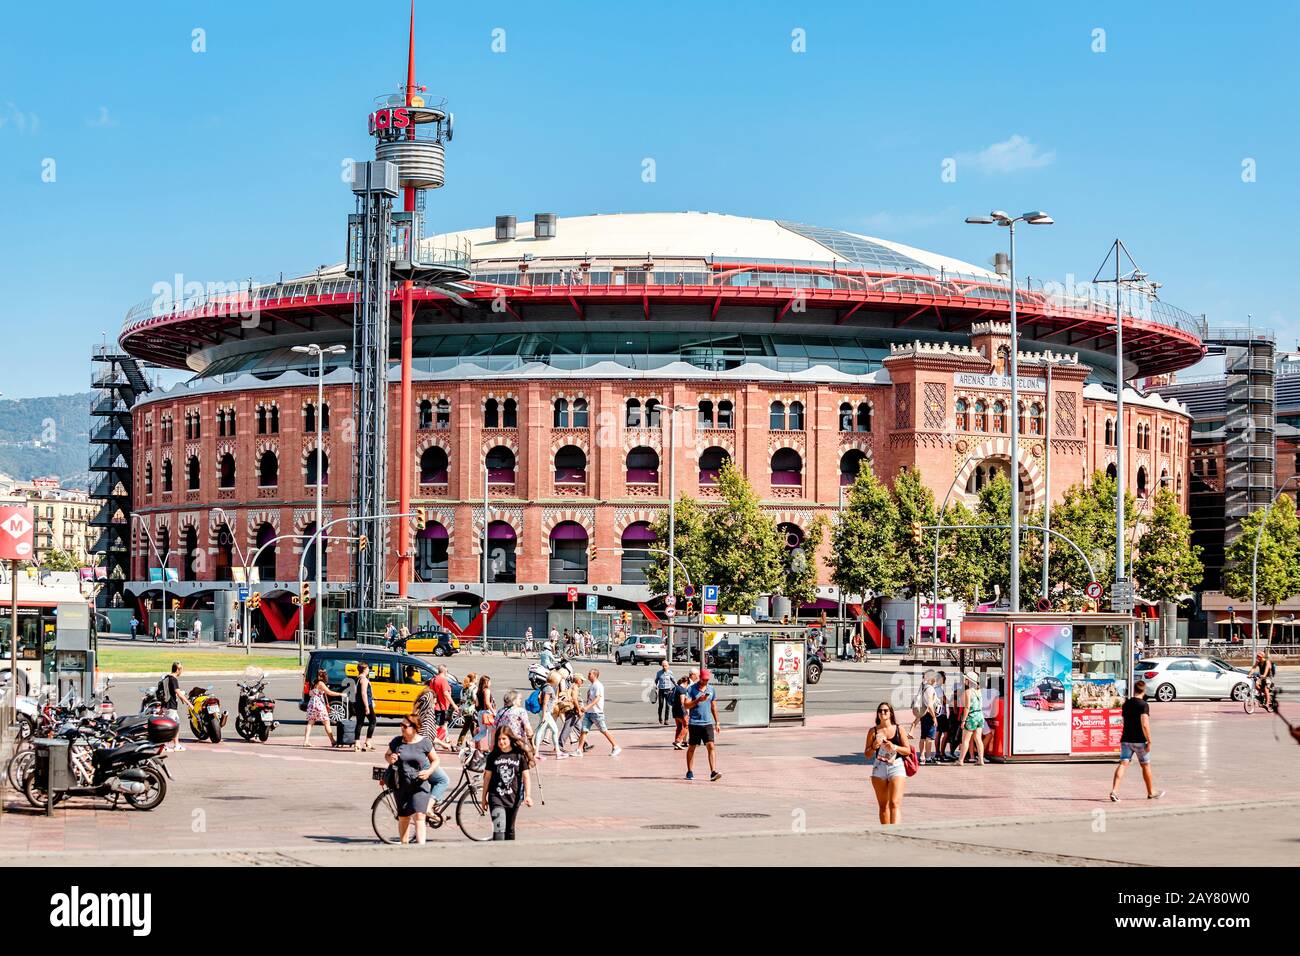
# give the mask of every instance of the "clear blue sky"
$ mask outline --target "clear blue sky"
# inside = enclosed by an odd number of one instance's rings
[[[1050,210],[1059,225],[1029,233],[1020,247],[1019,269],[1035,277],[1091,277],[1114,235],[1122,236],[1169,301],[1224,325],[1253,320],[1277,330],[1281,347],[1296,347],[1294,212],[1300,207],[1295,4],[1156,3],[677,3],[421,3],[417,4],[418,80],[450,99],[457,121],[446,188],[430,196],[430,224],[437,231],[490,224],[493,215],[701,209],[838,226],[985,263],[1004,234],[962,225],[962,217],[994,208]],[[13,398],[88,388],[88,347],[104,332],[115,339],[124,311],[178,271],[204,281],[297,272],[340,259],[351,198],[340,178],[342,160],[370,153],[364,122],[373,98],[404,79],[406,0],[43,4],[11,0],[0,42],[0,391]],[[206,30],[207,53],[190,52],[194,28]],[[941,181],[941,163],[957,158],[957,182]],[[657,182],[640,180],[645,157],[657,161]],[[806,31],[806,53],[791,52],[795,29]],[[45,158],[56,161],[56,182],[41,182]],[[1241,181],[1246,158],[1256,161],[1257,182]],[[505,30],[505,53],[492,52],[493,29]],[[1105,30],[1105,52],[1093,52],[1095,29]]]

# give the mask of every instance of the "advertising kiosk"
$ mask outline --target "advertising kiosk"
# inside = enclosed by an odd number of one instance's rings
[[[1003,649],[1001,674],[985,681],[985,708],[994,738],[986,749],[992,758],[1012,762],[1041,760],[1108,759],[1119,755],[1122,729],[1121,706],[1132,688],[1134,619],[1126,614],[1090,613],[1028,613],[988,612],[969,615],[963,624],[962,635],[982,642],[1001,642]]]
[[[720,719],[725,726],[760,727],[805,722],[807,685],[805,677],[809,628],[800,625],[718,624],[676,624],[677,630],[686,632],[687,646],[700,646],[703,637],[705,665],[712,673]]]

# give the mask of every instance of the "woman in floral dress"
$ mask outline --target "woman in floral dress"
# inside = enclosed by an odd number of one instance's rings
[[[308,696],[306,715],[307,720],[302,747],[309,747],[310,732],[314,723],[321,723],[325,732],[330,746],[334,747],[334,741],[330,727],[328,697],[342,698],[344,694],[332,690],[328,687],[326,671],[319,668],[315,683]]]

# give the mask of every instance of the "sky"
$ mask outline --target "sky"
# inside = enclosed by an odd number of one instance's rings
[[[1058,224],[1026,231],[1018,243],[1017,274],[1041,278],[1090,280],[1117,235],[1170,302],[1219,326],[1255,325],[1276,331],[1280,348],[1296,349],[1294,212],[1300,208],[1297,3],[1234,5],[1206,3],[673,2],[416,2],[417,81],[447,99],[456,119],[445,188],[429,195],[428,232],[487,226],[500,214],[706,210],[840,227],[984,264],[1006,243],[1004,231],[963,225],[966,215],[1044,208]],[[12,399],[88,389],[91,345],[116,338],[125,312],[177,275],[204,282],[295,274],[341,259],[351,196],[341,174],[345,160],[371,158],[365,120],[375,97],[404,81],[408,0],[221,0],[118,4],[5,0],[0,52],[0,393]],[[646,158],[654,160],[654,182],[642,178]]]

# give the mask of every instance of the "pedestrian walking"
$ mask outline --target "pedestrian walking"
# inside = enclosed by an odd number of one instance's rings
[[[491,688],[491,677],[485,673],[479,679],[475,697],[475,713],[477,728],[473,740],[477,749],[486,753],[493,749],[496,714]]]
[[[201,641],[202,627],[202,620],[196,617],[193,622],[192,627],[193,640],[197,643],[197,642]]]
[[[578,743],[577,755],[581,756],[588,747],[585,742],[587,734],[593,730],[598,731],[609,743],[611,748],[610,757],[616,757],[621,753],[621,749],[609,732],[604,711],[605,693],[603,685],[599,679],[600,671],[593,667],[588,673],[588,685],[583,705],[582,727]]]
[[[158,643],[161,639],[161,626],[156,622],[153,626],[153,642]]]
[[[354,750],[359,752],[373,750],[372,740],[376,727],[376,716],[373,695],[373,691],[369,677],[369,664],[363,661],[358,664],[353,707],[356,717],[354,739]],[[363,722],[367,730],[364,743],[362,737]]]
[[[436,769],[430,741],[421,735],[417,718],[410,716],[402,719],[400,735],[391,740],[384,758],[392,770],[388,783],[393,786],[397,805],[399,837],[400,844],[408,844],[412,821],[414,821],[415,842],[423,845],[426,841],[426,820],[433,787],[430,780]]]
[[[973,741],[978,764],[983,766],[985,762],[983,736],[985,729],[985,723],[983,711],[982,694],[978,678],[973,672],[967,672],[962,676],[965,683],[964,700],[964,716],[962,724],[962,739],[957,759],[958,766],[964,766],[966,755]]]
[[[509,729],[517,739],[518,743],[528,755],[531,763],[533,758],[532,731],[526,710],[523,706],[523,697],[521,691],[513,688],[504,695],[504,705],[496,716],[495,727],[497,736],[505,729]]]
[[[436,711],[436,697],[433,687],[433,677],[418,695],[413,704],[412,712],[418,719],[421,736],[428,740],[432,747],[436,749],[436,734],[437,724],[435,715]]]
[[[948,685],[945,671],[938,671],[935,689],[938,706],[936,756],[937,761],[946,763],[949,759],[948,750],[953,737],[951,721],[952,705],[952,689]]]
[[[581,756],[581,752],[575,747],[574,751],[564,751],[564,744],[580,732],[580,723],[582,716],[582,706],[584,678],[580,675],[574,675],[569,687],[561,692],[557,703],[563,718],[560,729],[559,739],[561,752],[570,756]]]
[[[259,641],[259,633],[256,624],[250,624],[250,643],[254,644]]]
[[[514,840],[516,818],[520,805],[532,807],[529,759],[522,742],[510,727],[503,727],[487,760],[483,778],[482,800],[490,809],[493,826],[493,840]]]
[[[661,725],[667,725],[669,721],[673,692],[676,682],[676,677],[671,671],[669,661],[665,659],[656,675],[655,682],[658,720]]]
[[[864,758],[872,762],[871,781],[878,804],[879,822],[888,825],[901,823],[901,808],[906,778],[905,755],[912,753],[912,748],[902,732],[891,704],[882,701],[877,708],[875,725],[868,732],[864,746]]]
[[[710,771],[710,781],[716,781],[722,778],[716,767],[715,754],[715,741],[719,728],[716,704],[716,692],[711,683],[711,672],[706,668],[699,672],[698,679],[688,690],[683,701],[684,708],[689,711],[688,721],[688,744],[686,754],[686,780],[694,780],[693,765],[696,748],[700,745],[705,745]]]
[[[474,672],[468,672],[463,680],[462,685],[460,712],[462,720],[462,726],[456,745],[456,750],[460,749],[467,737],[473,737],[477,730],[477,712],[476,707],[478,675]]]
[[[936,675],[932,669],[924,672],[917,700],[913,706],[914,718],[912,728],[920,727],[919,747],[919,761],[927,764],[935,762],[934,751],[937,737],[938,701],[935,689]]]
[[[671,702],[671,711],[675,725],[675,730],[672,749],[679,750],[685,749],[687,745],[688,730],[687,723],[687,712],[683,704],[683,700],[692,681],[689,677],[684,676],[678,680],[672,691]]]
[[[432,686],[435,698],[435,706],[434,715],[436,730],[434,739],[435,747],[441,745],[450,751],[454,750],[447,738],[447,727],[450,723],[455,704],[451,688],[451,679],[446,664],[438,664]]]
[[[524,650],[526,654],[531,655],[534,650],[534,635],[532,627],[530,626],[526,628],[524,640]]]
[[[558,704],[559,690],[559,675],[551,671],[546,682],[538,691],[539,719],[533,738],[533,747],[538,761],[543,759],[542,750],[545,732],[549,729],[551,735],[554,755],[558,760],[569,756],[560,749],[559,740],[559,728],[555,719],[559,712]]]
[[[129,622],[130,635],[132,641],[135,641],[137,637],[137,633],[139,626],[139,622],[133,615]]]
[[[193,706],[187,696],[180,690],[180,679],[184,669],[182,664],[178,661],[172,663],[170,671],[160,682],[160,698],[167,717],[178,722],[178,729],[180,724],[179,715],[179,707],[182,702],[189,711]],[[182,751],[186,749],[180,742],[179,730],[169,749],[171,751]]]
[[[328,698],[343,698],[342,693],[331,690],[328,686],[326,671],[322,668],[318,670],[315,682],[308,696],[306,715],[307,719],[302,746],[306,748],[310,746],[309,742],[312,728],[315,723],[322,724],[330,746],[334,747],[334,740],[330,725]]]
[[[1146,681],[1138,679],[1133,686],[1133,695],[1125,701],[1121,709],[1123,724],[1122,728],[1120,760],[1116,767],[1109,797],[1112,802],[1119,802],[1118,788],[1131,759],[1137,757],[1146,789],[1148,799],[1160,799],[1167,791],[1155,789],[1150,763],[1152,745],[1149,718],[1149,704],[1145,699]]]

